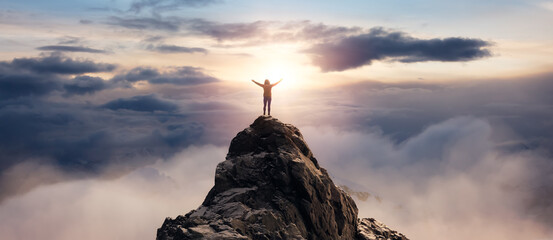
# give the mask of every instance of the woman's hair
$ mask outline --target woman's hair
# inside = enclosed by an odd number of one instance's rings
[[[264,82],[264,84],[270,84],[270,82],[267,78]]]

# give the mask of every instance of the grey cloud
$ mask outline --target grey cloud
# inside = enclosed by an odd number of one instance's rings
[[[162,53],[197,53],[195,52],[206,54],[208,53],[207,49],[203,48],[193,47],[193,48],[174,45],[168,45],[164,44],[154,45],[151,44],[147,46],[148,51],[149,50],[154,51]]]
[[[70,52],[78,52],[97,53],[106,53],[106,51],[102,50],[85,47],[79,46],[56,45],[47,45],[49,46],[44,46],[36,48],[38,50],[47,51],[51,51]]]
[[[162,84],[185,85],[193,85],[209,83],[220,81],[217,78],[210,76],[203,72],[203,69],[194,67],[185,66],[183,67],[177,67],[165,72],[160,72],[156,69],[145,67],[139,67],[132,69],[125,74],[118,75],[113,78],[113,81],[117,82],[120,81],[128,81],[132,82],[141,81],[147,81],[152,84]]]
[[[60,89],[60,80],[54,76],[42,76],[38,74],[26,73],[22,73],[15,71],[11,71],[4,68],[0,67],[0,100],[12,99],[27,96],[42,96],[48,94],[53,91]]]
[[[176,104],[166,101],[161,100],[153,95],[147,95],[143,96],[136,96],[129,98],[122,98],[114,100],[102,105],[102,107],[113,110],[118,110],[122,109],[143,112],[148,112],[161,111],[172,112],[178,109],[178,107]]]
[[[185,30],[194,34],[211,37],[219,41],[228,40],[239,40],[248,38],[259,37],[264,34],[266,30],[265,28],[271,25],[271,22],[259,21],[248,23],[222,23],[214,22],[202,19],[187,19],[175,17],[129,17],[123,18],[114,16],[109,18],[107,24],[131,29],[150,30],[158,31],[160,30],[174,32]]]
[[[495,140],[491,136],[495,130],[489,121],[472,117],[455,117],[447,120],[428,125],[425,129],[400,144],[394,143],[377,132],[344,131],[334,128],[304,128],[302,132],[320,163],[327,168],[337,182],[346,184],[359,191],[367,192],[374,197],[364,201],[356,200],[361,215],[369,214],[373,218],[386,219],[387,224],[401,226],[402,231],[411,238],[424,239],[440,239],[443,234],[451,234],[451,239],[459,240],[467,238],[472,231],[482,232],[476,239],[497,239],[506,236],[517,238],[529,238],[541,239],[550,234],[548,222],[543,222],[535,212],[528,211],[528,199],[535,198],[536,186],[533,176],[538,175],[542,178],[552,171],[551,167],[539,169],[550,160],[533,151],[505,153],[496,148]],[[521,233],[521,225],[528,230]],[[539,210],[548,211],[543,206]],[[550,207],[552,201],[547,201]]]
[[[82,42],[82,39],[78,37],[66,36],[64,37],[63,37],[59,40],[58,44],[76,44]]]
[[[78,21],[80,22],[78,23],[86,25],[91,24],[94,22],[92,20],[82,19]]]
[[[22,178],[7,171],[17,163],[32,162],[39,165],[50,165],[76,178],[118,176],[137,167],[150,163],[156,159],[169,157],[186,146],[198,141],[203,134],[203,125],[190,120],[185,116],[176,112],[178,107],[171,102],[152,96],[138,96],[110,101],[101,108],[94,107],[89,104],[68,103],[62,104],[31,99],[5,102],[0,103],[0,131],[2,135],[0,146],[3,157],[0,161],[0,179],[13,178]],[[52,183],[48,181],[20,182],[3,182],[0,185],[0,202],[8,197],[26,192],[38,185]],[[118,111],[125,109],[132,111]],[[12,187],[3,187],[7,184]]]
[[[193,19],[185,22],[187,29],[193,32],[204,35],[212,37],[219,41],[226,40],[244,39],[258,37],[262,36],[265,32],[265,28],[266,28],[272,24],[269,22],[263,21],[259,21],[248,23],[218,23],[205,20],[201,19]]]
[[[191,34],[210,37],[218,41],[242,41],[246,40],[258,44],[262,44],[270,42],[295,41],[307,40],[312,41],[316,41],[327,40],[346,37],[352,34],[362,32],[362,29],[358,27],[353,27],[331,26],[320,23],[313,23],[309,21],[295,21],[289,22],[267,21],[260,21],[237,23],[222,23],[199,18],[192,19],[175,17],[159,17],[111,17],[107,23],[111,25],[132,29],[177,32],[182,31]]]
[[[349,69],[360,67],[364,65],[370,65],[373,61],[386,60],[405,62],[441,61],[445,62],[458,61],[468,61],[490,56],[490,51],[485,47],[489,47],[492,43],[478,39],[460,38],[456,37],[441,39],[420,39],[409,36],[405,33],[388,31],[381,28],[372,28],[369,33],[353,36],[346,37],[336,41],[318,44],[305,51],[312,55],[313,63],[318,66],[325,72],[332,71],[343,71]]]
[[[66,76],[69,74],[79,74],[91,72],[97,72],[110,71],[114,69],[115,65],[109,64],[97,63],[87,60],[82,61],[56,55],[36,58],[21,58],[0,62],[0,100],[15,99],[22,97],[38,97],[50,94],[55,91],[65,91],[69,95],[86,93],[92,93],[106,88],[108,84],[99,78],[93,78],[85,76],[78,76],[71,80]]]
[[[110,86],[104,79],[98,77],[84,76],[78,76],[63,85],[67,96],[77,95],[90,94],[106,89]]]
[[[57,169],[78,179],[89,177],[112,177],[120,175],[156,160],[168,158],[188,145],[208,141],[204,136],[204,118],[198,117],[194,120],[183,110],[198,107],[195,101],[176,102],[156,95],[145,95],[143,91],[132,88],[119,89],[121,81],[127,83],[143,80],[158,84],[152,91],[163,95],[174,90],[173,99],[182,98],[183,92],[187,93],[184,99],[193,97],[201,102],[202,96],[195,91],[201,88],[203,92],[212,92],[209,84],[201,84],[219,80],[204,73],[204,69],[189,67],[174,67],[167,71],[161,71],[148,67],[138,68],[120,77],[108,80],[79,73],[86,73],[98,70],[110,70],[113,65],[96,63],[89,60],[72,59],[61,55],[50,55],[34,58],[23,58],[0,62],[0,131],[3,135],[0,139],[0,150],[3,156],[0,160],[0,201],[4,201],[7,197],[26,192],[42,184],[48,184],[69,179],[57,179],[44,180],[38,176],[35,180],[12,181],[8,179],[23,179],[24,171],[9,171],[18,163],[31,163],[39,166],[50,165]],[[217,111],[221,107],[215,104],[201,106],[202,115],[208,115],[211,108]],[[82,96],[95,94],[106,89],[114,89],[114,92],[103,92],[98,98]],[[126,95],[138,95],[133,97],[118,97],[122,93]],[[98,104],[98,99],[107,99]],[[63,100],[56,96],[64,96]],[[173,85],[183,85],[178,88]],[[168,86],[162,83],[173,84]]]
[[[150,30],[162,30],[167,31],[174,32],[179,30],[183,21],[182,19],[173,17],[163,19],[159,18],[141,17],[134,17],[124,18],[113,16],[108,19],[107,24],[117,26],[123,27],[131,29]]]
[[[140,13],[144,9],[151,9],[155,13],[161,11],[174,10],[180,7],[201,7],[216,3],[221,2],[220,0],[134,0],[131,4],[129,11],[135,12],[136,13]]]
[[[445,120],[460,115],[471,115],[486,119],[496,127],[508,128],[517,136],[518,140],[503,146],[511,149],[536,148],[553,149],[553,143],[547,133],[553,132],[553,127],[546,124],[535,124],[539,122],[548,122],[544,119],[553,118],[547,109],[552,107],[553,98],[550,93],[553,89],[553,74],[546,74],[541,76],[526,77],[523,81],[519,79],[511,79],[501,80],[501,85],[496,81],[483,80],[470,83],[455,81],[448,83],[383,83],[368,81],[347,86],[345,90],[355,99],[356,105],[363,114],[356,117],[355,122],[368,126],[377,127],[394,140],[401,142],[419,132],[430,124]],[[358,103],[367,103],[368,108]],[[552,157],[553,152],[549,151]]]
[[[81,74],[86,73],[109,72],[113,71],[117,66],[113,64],[97,63],[90,60],[76,60],[60,55],[52,54],[52,55],[36,58],[16,58],[9,62],[0,62],[0,65],[16,69],[29,71],[37,73],[52,74]]]
[[[153,36],[150,36],[144,39],[143,41],[148,42],[157,42],[163,40],[165,37],[157,35]]]
[[[309,21],[302,21],[302,22],[286,24],[283,27],[284,30],[289,29],[299,28],[299,30],[296,34],[296,37],[306,40],[327,39],[331,39],[337,37],[344,37],[353,34],[357,33],[362,32],[362,28],[358,27],[331,26],[321,23],[313,23]]]

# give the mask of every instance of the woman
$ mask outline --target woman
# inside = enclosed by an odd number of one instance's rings
[[[268,104],[268,115],[270,115],[271,107],[271,97],[272,99],[271,91],[272,87],[273,87],[282,81],[282,79],[281,79],[277,82],[273,84],[272,85],[268,79],[266,79],[264,83],[265,84],[261,84],[252,79],[252,83],[253,82],[261,87],[263,87],[264,91],[263,98],[263,115],[265,115],[265,112],[267,104]]]

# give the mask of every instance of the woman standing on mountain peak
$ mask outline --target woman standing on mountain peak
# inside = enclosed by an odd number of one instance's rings
[[[266,109],[267,104],[268,106],[268,114],[270,117],[271,108],[271,104],[272,96],[271,91],[272,87],[273,87],[282,81],[282,79],[281,79],[277,82],[273,84],[272,85],[268,79],[267,78],[264,82],[264,84],[259,83],[254,80],[251,81],[258,85],[264,89],[263,98],[263,115],[265,115]]]

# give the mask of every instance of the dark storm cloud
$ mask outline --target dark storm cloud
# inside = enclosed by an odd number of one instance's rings
[[[178,9],[180,7],[201,7],[216,3],[221,2],[220,0],[138,0],[134,0],[131,4],[129,11],[135,12],[136,13],[140,13],[144,9],[150,9],[155,12]]]
[[[118,110],[122,109],[143,112],[152,112],[159,111],[172,112],[178,109],[178,107],[176,104],[166,101],[161,100],[153,95],[147,95],[143,96],[136,96],[129,98],[122,98],[114,100],[102,105],[103,108],[114,110]]]
[[[456,37],[441,39],[420,39],[409,36],[405,33],[388,31],[381,28],[372,28],[369,33],[353,36],[346,37],[337,41],[329,42],[318,44],[306,51],[314,56],[312,56],[313,63],[318,66],[325,72],[332,71],[342,71],[366,65],[370,65],[374,60],[386,60],[406,62],[441,61],[445,62],[458,61],[468,61],[486,57],[491,55],[487,48],[492,43],[478,39],[460,38]]]
[[[197,53],[195,52],[206,54],[208,53],[207,49],[194,47],[193,48],[174,45],[171,45],[161,44],[159,45],[148,45],[147,48],[149,50],[158,52],[163,53]]]
[[[111,80],[115,82],[126,81],[132,82],[141,81],[147,81],[152,84],[162,84],[185,85],[195,85],[215,82],[219,81],[217,78],[210,76],[203,72],[203,69],[194,67],[185,66],[183,67],[177,67],[165,72],[160,72],[156,69],[145,67],[138,67],[131,70],[125,74],[117,75]]]
[[[16,70],[29,71],[36,73],[51,74],[81,74],[86,73],[109,72],[113,71],[117,66],[113,64],[97,63],[90,60],[76,60],[60,55],[53,54],[47,56],[36,58],[16,58],[9,62],[0,62],[0,66],[2,66]]]
[[[109,88],[109,83],[101,78],[97,77],[85,76],[78,76],[63,85],[67,96],[77,95],[92,94],[99,91]]]
[[[44,46],[36,48],[37,50],[48,51],[70,52],[78,52],[97,53],[106,53],[106,51],[102,50],[85,47],[79,46],[56,45],[55,45],[47,45],[49,46]]]

